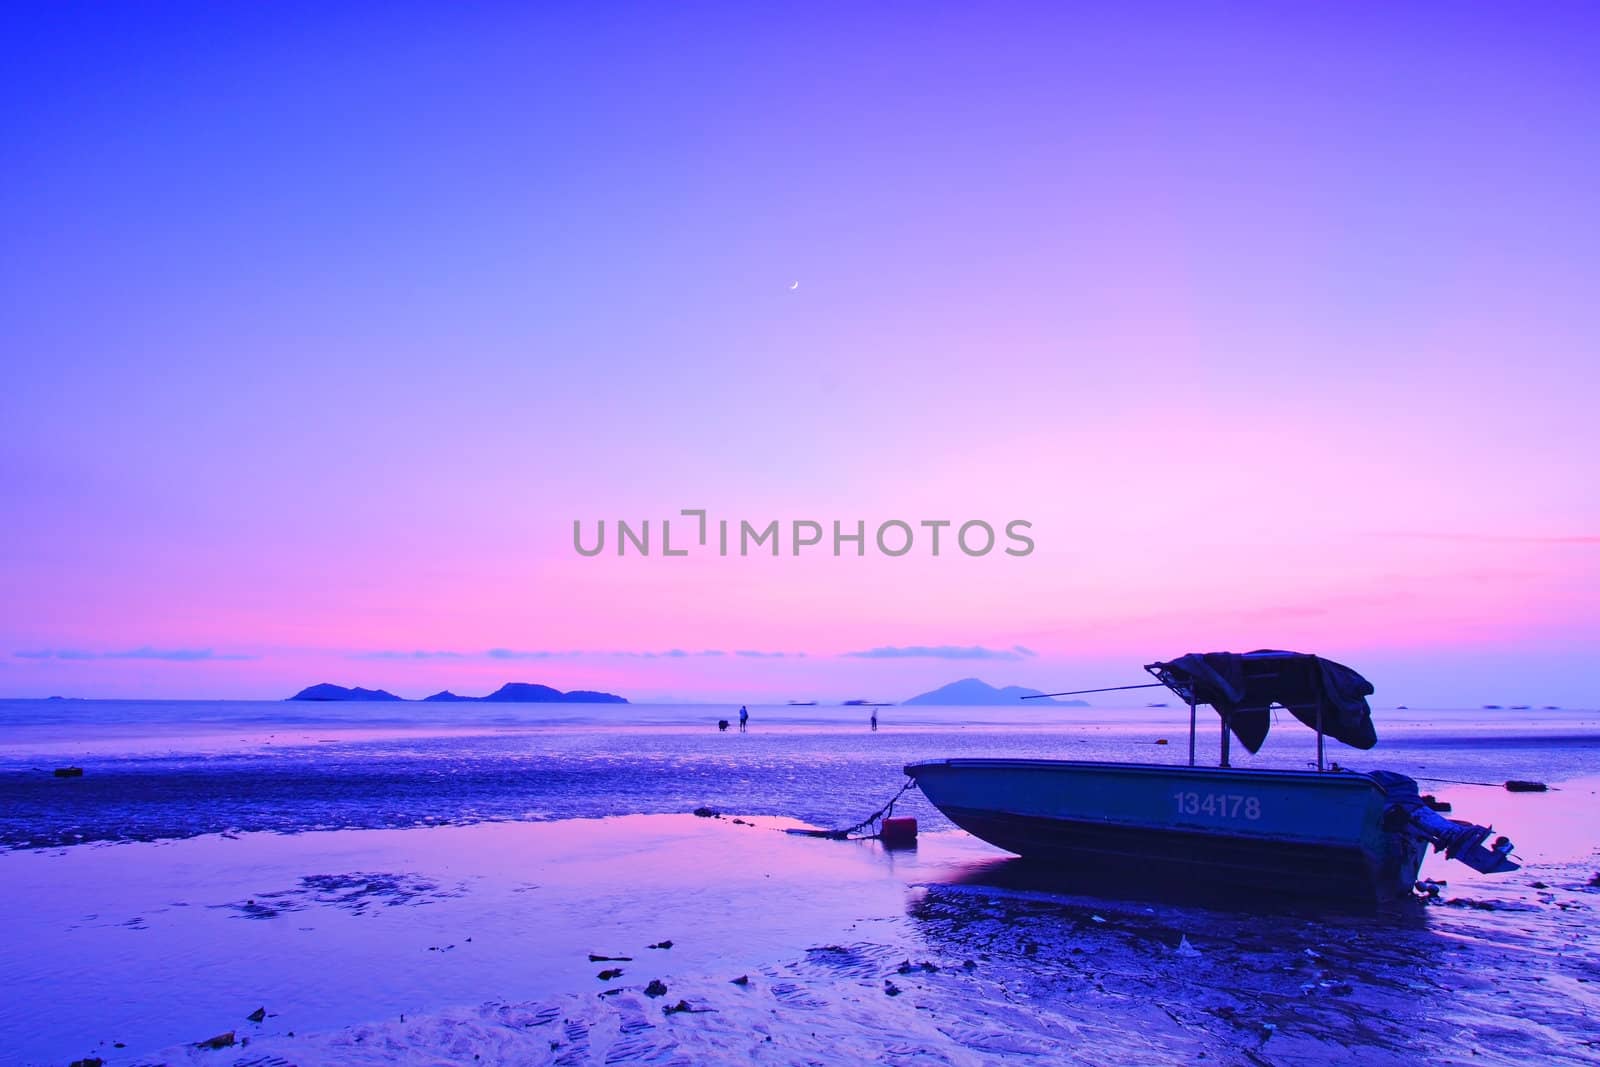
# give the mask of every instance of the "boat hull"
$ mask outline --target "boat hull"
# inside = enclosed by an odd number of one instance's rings
[[[931,802],[962,829],[1005,850],[1077,877],[1137,879],[1142,886],[1234,886],[1271,894],[1368,904],[1410,893],[1426,844],[1402,829],[1385,829],[1389,793],[1365,774],[1251,770],[1077,761],[952,759],[914,764],[905,768]]]

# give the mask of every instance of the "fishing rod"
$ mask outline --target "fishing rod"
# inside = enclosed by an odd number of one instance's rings
[[[1021,697],[1022,700],[1107,692],[1147,688],[1166,688],[1165,683],[1158,682],[1138,685],[1132,685],[1051,693],[1043,693],[1026,695]]]

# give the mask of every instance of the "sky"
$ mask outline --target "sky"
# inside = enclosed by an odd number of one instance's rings
[[[1343,660],[1373,679],[1378,703],[1600,705],[1591,664],[1600,633],[1600,435],[1591,388],[1600,362],[1599,17],[1591,5],[861,4],[17,5],[0,11],[0,292],[0,696],[279,698],[315,682],[480,694],[512,680],[611,690],[639,700],[899,699],[962,676],[1054,689],[1139,682],[1141,664],[1194,651],[1286,647]],[[688,535],[687,508],[733,522],[908,523],[917,538],[905,556],[830,551],[660,555],[661,522]],[[1002,531],[995,551],[969,557],[947,539],[972,519]],[[615,554],[615,522],[649,519],[652,554]],[[1032,553],[1005,555],[1009,521],[1027,521]],[[593,558],[573,547],[605,520],[612,540]],[[934,557],[922,521],[954,522]]]

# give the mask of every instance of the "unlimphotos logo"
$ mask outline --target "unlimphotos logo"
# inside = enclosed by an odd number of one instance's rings
[[[720,556],[780,555],[786,550],[792,556],[824,554],[866,556],[869,548],[886,557],[904,557],[914,552],[938,558],[952,547],[967,557],[983,557],[1000,548],[1001,538],[994,524],[978,518],[957,523],[949,519],[886,520],[869,531],[866,520],[824,522],[805,519],[781,520],[753,523],[747,520],[709,519],[706,509],[681,509],[679,520],[661,519],[656,527],[660,539],[652,540],[652,519],[632,523],[621,518],[614,521],[612,541],[616,555],[680,557],[713,551]],[[1006,545],[1000,551],[1011,557],[1028,557],[1035,549],[1030,520],[1013,519],[1001,525]],[[573,547],[580,556],[597,557],[607,550],[607,520],[595,521],[592,539],[586,537],[583,520],[573,521]],[[681,519],[697,520],[692,526]]]

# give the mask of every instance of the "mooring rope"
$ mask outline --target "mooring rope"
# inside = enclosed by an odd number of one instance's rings
[[[897,801],[908,791],[916,785],[916,780],[909,776],[898,792],[880,809],[859,822],[847,828],[832,830],[821,830],[790,828],[786,832],[794,835],[839,840],[849,840],[853,834],[881,820],[889,818]],[[874,833],[860,836],[857,840],[872,840],[880,835]]]

